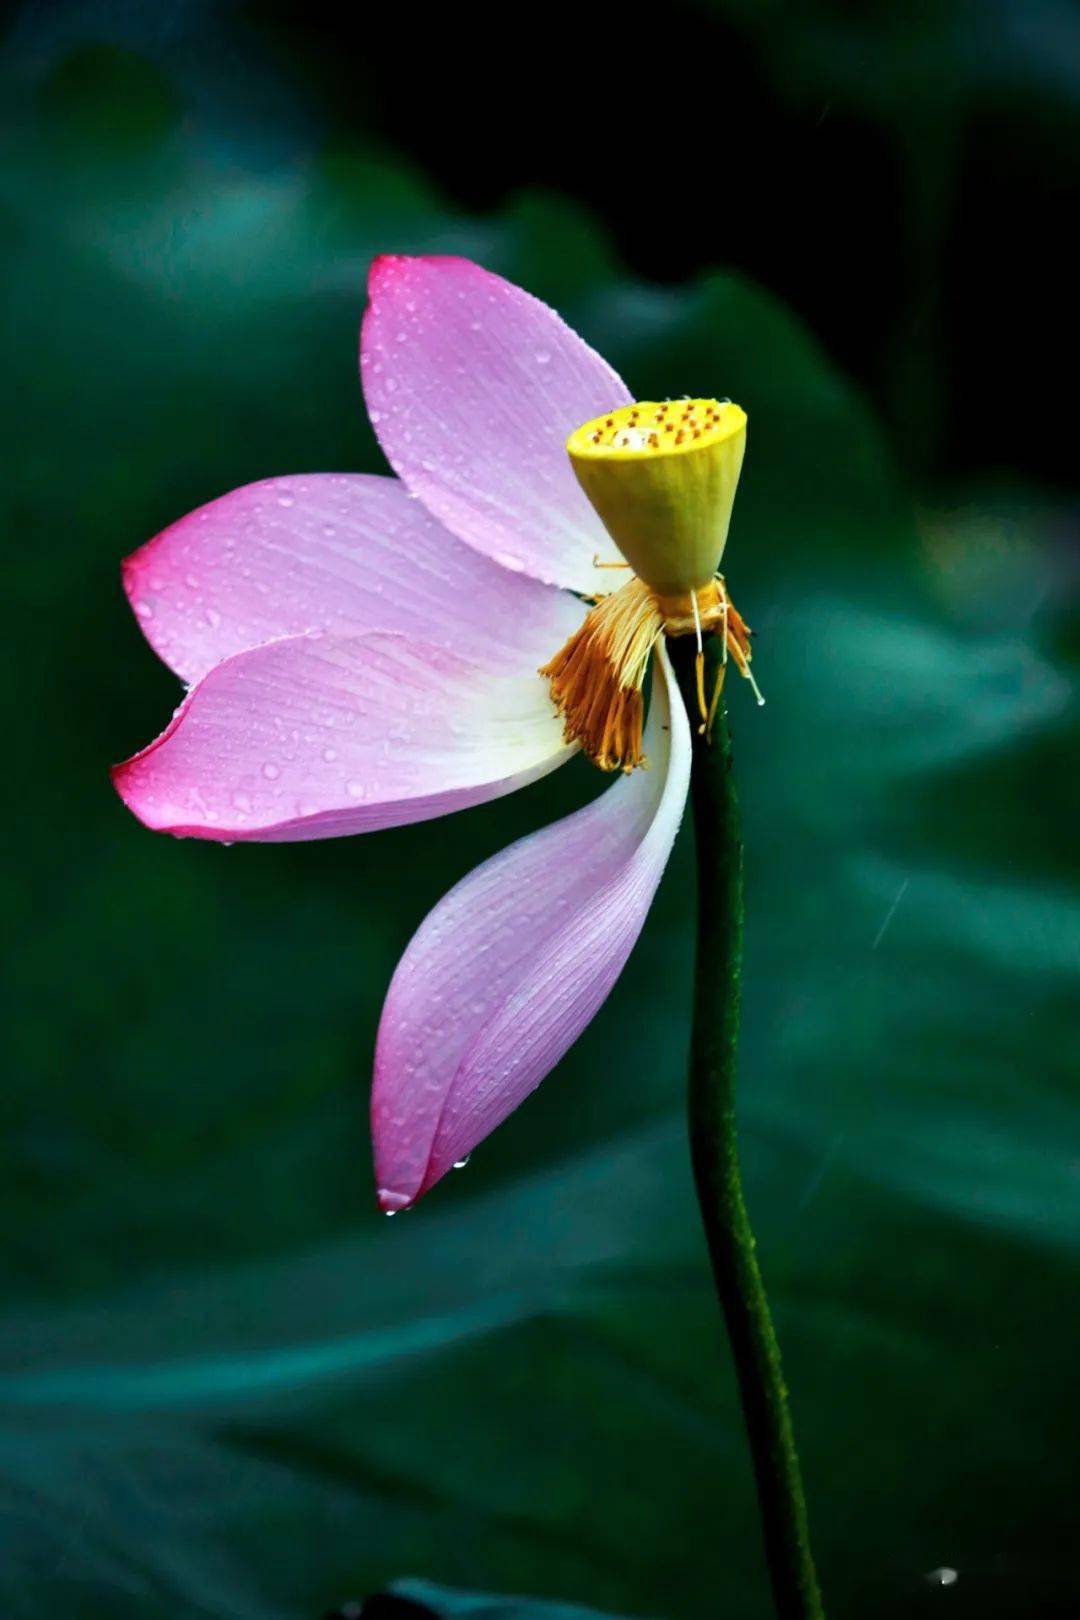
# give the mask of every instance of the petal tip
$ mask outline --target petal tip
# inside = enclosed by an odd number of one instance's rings
[[[138,810],[132,802],[131,775],[132,758],[110,765],[108,769],[109,778],[115,790],[126,806],[138,815]]]
[[[139,792],[138,773],[136,767],[141,755],[136,755],[129,759],[109,767],[109,777],[116,792],[125,806],[143,826],[152,831],[169,832],[174,831],[167,818],[155,817],[152,807]]]
[[[120,565],[121,585],[129,605],[141,624],[146,616],[138,610],[138,593],[146,560],[145,554],[152,541],[148,541],[122,559]]]
[[[370,266],[368,276],[368,294],[394,280],[407,277],[412,269],[449,269],[469,271],[496,280],[500,279],[477,262],[461,255],[449,254],[412,254],[387,252],[376,255]]]
[[[368,287],[370,293],[378,283],[395,273],[398,267],[407,262],[407,256],[393,253],[380,253],[375,256],[371,262],[368,275]]]
[[[408,1209],[415,1201],[415,1196],[380,1187],[377,1192],[377,1201],[379,1209],[386,1215],[393,1215]]]

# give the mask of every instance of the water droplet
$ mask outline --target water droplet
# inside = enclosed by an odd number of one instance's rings
[[[268,780],[276,780],[280,774],[279,766],[271,762],[266,762],[262,768],[262,774]]]
[[[289,508],[295,505],[295,499],[293,495],[286,493],[280,493],[277,498],[278,504],[282,507]]]
[[[358,780],[349,780],[346,784],[346,791],[349,796],[354,799],[361,799],[365,797],[366,787],[364,783]]]
[[[337,751],[333,748],[329,747],[323,750],[323,758],[326,762],[331,763],[337,758]]]
[[[154,615],[154,610],[152,604],[145,600],[139,600],[136,605],[136,612],[141,618],[148,619],[152,619]]]
[[[541,350],[535,353],[535,359],[537,364],[542,366],[550,363],[552,357],[550,352]]]
[[[468,1165],[471,1155],[467,1155],[459,1160],[453,1162],[453,1170],[462,1170]]]
[[[220,627],[222,620],[221,613],[209,607],[206,611],[206,621],[209,627],[215,630]]]

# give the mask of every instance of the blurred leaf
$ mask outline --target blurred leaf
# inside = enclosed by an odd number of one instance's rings
[[[526,1620],[529,1616],[541,1620],[605,1620],[596,1611],[573,1605],[547,1603],[519,1596],[499,1596],[456,1591],[422,1580],[399,1580],[391,1587],[391,1597],[404,1601],[399,1612],[402,1620],[406,1620],[405,1603],[420,1605],[428,1612],[448,1620]],[[379,1600],[369,1600],[363,1609],[364,1620],[376,1620],[384,1611],[376,1606]],[[392,1620],[392,1611],[385,1611],[385,1620]]]

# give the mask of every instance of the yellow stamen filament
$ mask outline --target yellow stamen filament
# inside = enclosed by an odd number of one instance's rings
[[[642,750],[644,707],[643,688],[650,655],[660,635],[696,635],[698,646],[695,668],[701,734],[710,737],[723,689],[728,655],[751,685],[759,703],[765,702],[749,669],[751,654],[750,631],[728,596],[722,575],[695,590],[661,597],[636,577],[594,604],[579,629],[540,673],[549,679],[554,702],[563,717],[566,742],[577,742],[601,769],[629,771],[646,762]],[[721,636],[722,658],[710,700],[705,701],[703,633],[715,633]]]
[[[695,662],[696,689],[700,716],[703,724],[698,733],[704,730],[704,723],[707,718],[707,709],[704,685],[704,671],[705,663],[702,636],[702,630],[696,590],[691,590],[690,595],[692,604],[697,647]]]
[[[726,671],[726,661],[722,661],[717,674],[707,716],[703,727],[699,729],[699,734],[704,733],[707,743],[711,743],[713,727],[725,681]]]
[[[708,711],[705,695],[704,680],[704,674],[705,662],[703,648],[696,653],[695,662],[695,672],[696,688],[699,711],[703,725],[699,728],[699,732],[703,731]]]
[[[593,606],[580,628],[540,673],[550,679],[552,697],[564,720],[564,735],[567,742],[580,742],[586,753],[602,769],[628,771],[646,762],[642,749],[644,710],[643,686],[651,652],[665,625],[655,594],[636,577]]]

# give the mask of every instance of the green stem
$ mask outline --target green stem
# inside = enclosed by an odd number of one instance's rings
[[[823,1611],[811,1553],[805,1503],[779,1352],[743,1194],[738,1151],[735,1101],[743,922],[743,865],[739,809],[732,771],[732,746],[725,712],[721,706],[711,744],[696,736],[691,786],[698,873],[698,915],[693,1028],[689,1075],[689,1128],[694,1175],[716,1287],[730,1339],[757,1486],[767,1564],[779,1620],[822,1620]],[[697,716],[693,638],[681,638],[668,644],[695,732]],[[706,689],[710,691],[720,648],[715,639],[707,645]]]

